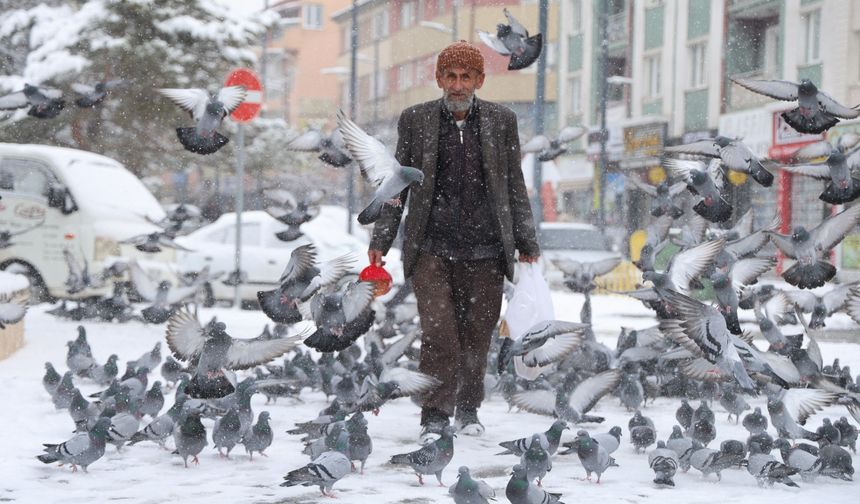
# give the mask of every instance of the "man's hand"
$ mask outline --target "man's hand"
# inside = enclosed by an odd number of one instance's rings
[[[532,263],[536,263],[539,259],[539,255],[535,256],[531,256],[523,254],[520,254],[518,258],[519,262]]]
[[[368,249],[368,257],[370,265],[382,266],[386,263],[382,260],[384,255],[382,251],[377,249]]]

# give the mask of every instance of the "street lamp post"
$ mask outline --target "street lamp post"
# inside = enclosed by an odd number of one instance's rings
[[[608,134],[606,126],[608,83],[608,7],[606,2],[600,2],[600,16],[599,14],[601,48],[600,61],[600,103],[600,167],[598,191],[598,228],[605,233],[606,224],[605,207],[605,196],[607,165],[608,165],[607,146]]]
[[[351,49],[350,60],[350,80],[349,84],[350,116],[353,121],[357,120],[356,116],[357,106],[356,100],[357,76],[358,23],[358,0],[352,0],[350,45]],[[355,186],[354,182],[355,172],[354,162],[351,162],[348,166],[347,174],[348,178],[347,189],[347,233],[352,235],[352,223],[354,211],[354,198]]]
[[[534,136],[544,134],[544,114],[546,70],[546,47],[542,47],[537,63],[536,88],[536,96],[534,112]],[[534,217],[538,225],[543,221],[543,205],[541,197],[542,181],[542,165],[538,155],[534,153],[533,166],[533,199]],[[546,35],[548,20],[548,0],[540,0],[539,7],[539,23],[538,32]]]

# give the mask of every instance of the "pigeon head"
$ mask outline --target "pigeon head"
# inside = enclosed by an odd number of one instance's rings
[[[818,90],[814,83],[810,80],[805,78],[800,80],[799,87],[799,94],[806,95],[817,94]]]
[[[569,429],[568,423],[562,420],[556,420],[552,425],[549,430],[556,432],[560,432],[566,429]]]
[[[666,448],[666,445],[664,441],[661,440],[657,442],[657,449]]]
[[[402,171],[402,176],[407,180],[411,182],[416,182],[420,185],[423,184],[424,176],[422,171],[414,168],[408,167],[404,167]]]
[[[510,26],[502,23],[497,23],[497,36],[500,40],[511,34],[512,30]]]
[[[729,287],[731,283],[729,278],[727,274],[720,272],[716,272],[711,275],[711,280],[714,287],[718,289],[724,289]]]
[[[708,177],[707,173],[703,171],[695,170],[691,170],[690,175],[693,185],[702,185],[707,181]]]
[[[466,466],[461,466],[458,470],[458,478],[465,476],[469,476],[470,472],[468,467]]]
[[[731,144],[732,140],[730,138],[722,136],[718,136],[715,138],[715,142],[719,147],[723,148],[726,147]]]
[[[620,426],[614,426],[610,429],[609,433],[615,437],[620,439],[622,435],[622,430]]]
[[[103,416],[98,419],[93,427],[89,431],[90,435],[97,438],[102,439],[107,437],[111,423],[111,419]]]
[[[802,226],[796,226],[793,230],[791,237],[792,241],[796,243],[802,243],[807,241],[810,239],[810,235],[806,228]]]
[[[206,106],[206,113],[212,115],[218,115],[224,113],[224,109],[223,105],[219,102],[215,102],[209,101]]]
[[[526,478],[527,471],[526,470],[525,466],[518,464],[517,464],[513,466],[512,471],[512,475],[516,478]]]
[[[26,97],[30,97],[36,95],[39,91],[38,87],[28,84],[25,83],[24,86],[23,92]]]

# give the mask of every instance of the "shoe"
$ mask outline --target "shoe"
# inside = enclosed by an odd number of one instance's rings
[[[478,437],[483,435],[486,430],[479,420],[477,414],[477,410],[473,409],[458,409],[456,413],[454,426],[458,433],[469,436],[474,436]]]
[[[440,438],[444,429],[449,426],[449,422],[447,418],[442,419],[434,419],[429,421],[423,425],[419,438],[419,443],[422,445],[430,444]]]

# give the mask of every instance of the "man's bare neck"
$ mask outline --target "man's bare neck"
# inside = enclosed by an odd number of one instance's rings
[[[465,120],[468,114],[468,111],[465,111],[461,112],[452,112],[452,115],[456,121],[458,121]]]

